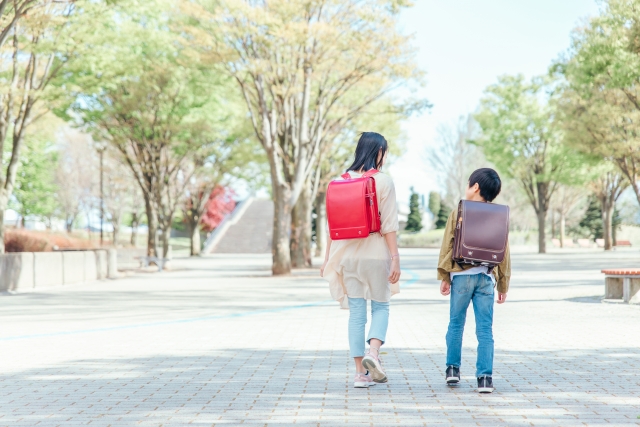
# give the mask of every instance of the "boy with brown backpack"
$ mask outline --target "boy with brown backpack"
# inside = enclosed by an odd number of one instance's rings
[[[502,305],[506,300],[510,277],[510,257],[508,241],[508,230],[509,212],[508,207],[491,203],[501,191],[501,181],[497,172],[489,168],[481,168],[471,174],[465,196],[466,200],[461,201],[457,209],[453,210],[449,216],[445,230],[438,263],[438,278],[441,282],[440,290],[442,295],[450,295],[450,320],[446,337],[447,346],[446,381],[448,385],[458,385],[460,378],[462,340],[468,305],[473,302],[478,343],[476,370],[479,393],[490,393],[494,390],[492,378],[494,347],[492,330],[494,295],[494,287],[497,287],[498,294],[497,303]]]

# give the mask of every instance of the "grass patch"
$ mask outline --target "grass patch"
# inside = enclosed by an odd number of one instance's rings
[[[432,230],[424,231],[416,233],[401,232],[398,237],[398,243],[399,247],[406,248],[436,247],[440,247],[444,233],[444,229],[436,229]]]

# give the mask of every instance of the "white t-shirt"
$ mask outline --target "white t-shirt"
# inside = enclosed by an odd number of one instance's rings
[[[481,266],[476,266],[469,269],[458,272],[451,272],[450,277],[452,281],[455,276],[462,275],[467,275],[484,274],[490,277],[494,285],[497,283],[493,274],[488,273],[488,267],[480,265]]]

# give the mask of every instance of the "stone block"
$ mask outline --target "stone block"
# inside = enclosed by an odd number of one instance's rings
[[[625,302],[636,304],[640,304],[640,278],[628,278],[628,289],[624,289],[623,292],[625,293],[624,298]]]
[[[117,261],[117,250],[115,249],[109,249],[108,252],[108,260],[107,264],[108,266],[107,277],[111,279],[115,279],[118,278]]]
[[[98,279],[98,264],[97,253],[94,251],[83,251],[84,257],[84,263],[85,281],[88,282],[94,281]]]
[[[619,277],[605,277],[605,299],[623,299],[623,278]]]
[[[107,278],[107,251],[101,249],[99,250],[95,250],[96,257],[96,261],[97,275],[98,280],[103,280]]]
[[[34,255],[34,287],[37,288],[60,285],[64,284],[63,267],[63,252],[36,252]]]
[[[0,291],[10,291],[32,289],[34,286],[34,254],[31,252],[21,252],[19,253],[9,253],[0,255]]]
[[[85,282],[85,264],[84,257],[85,259],[84,251],[62,251],[63,265],[63,284],[73,284]]]

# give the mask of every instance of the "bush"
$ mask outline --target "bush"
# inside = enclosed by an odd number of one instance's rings
[[[419,233],[401,233],[398,237],[398,246],[404,248],[435,247],[439,248],[444,234],[444,229],[437,229]]]
[[[20,229],[5,229],[5,252],[47,252],[55,250],[76,249],[91,249],[99,247],[96,243],[87,240],[70,237],[60,234]]]

